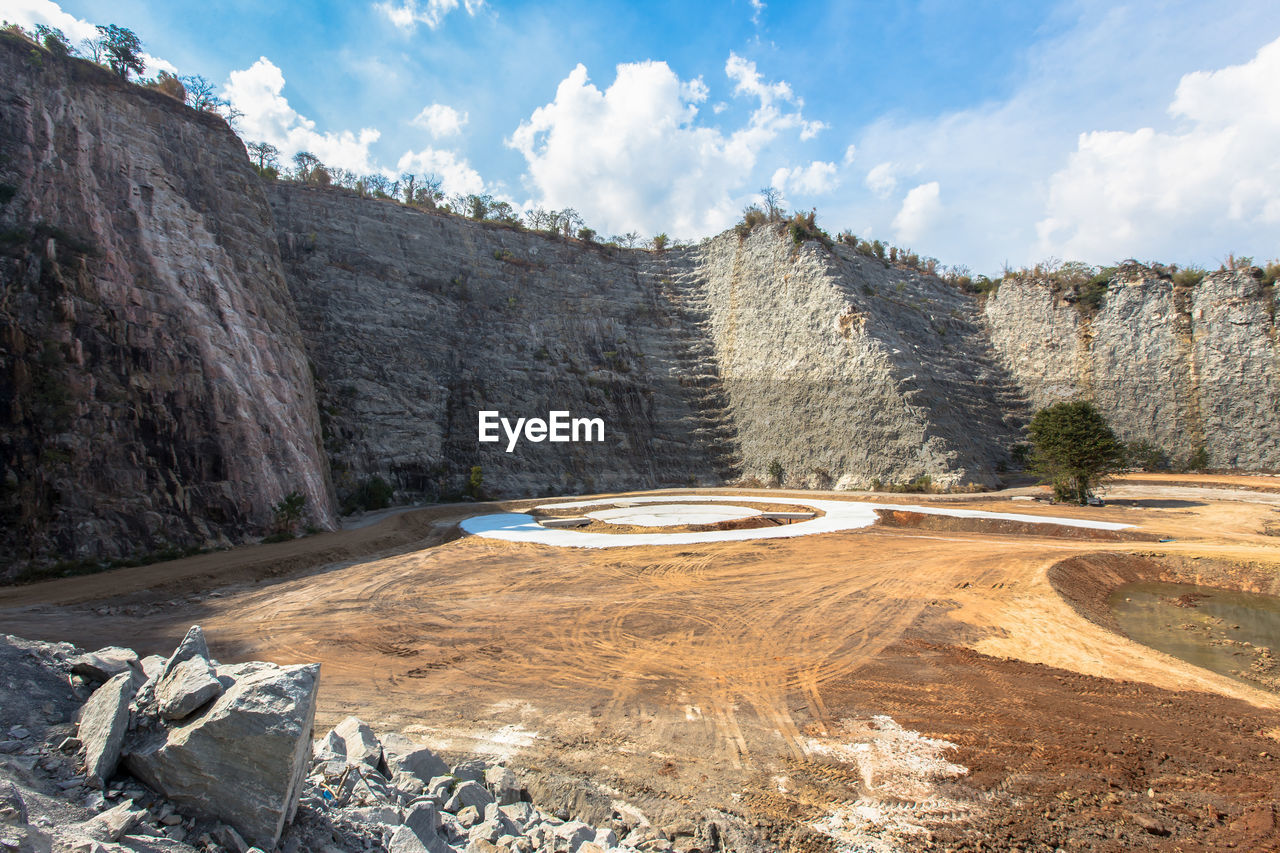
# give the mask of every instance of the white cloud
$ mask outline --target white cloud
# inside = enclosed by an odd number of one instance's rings
[[[433,137],[438,139],[459,134],[469,119],[468,113],[459,111],[449,106],[437,103],[433,103],[420,112],[410,123],[426,128]]]
[[[936,180],[915,187],[908,192],[892,224],[897,240],[904,242],[914,242],[926,236],[931,228],[937,223],[942,212],[942,205],[940,197],[940,185]]]
[[[412,32],[420,23],[425,24],[431,29],[436,29],[447,15],[463,5],[468,14],[474,16],[477,11],[485,5],[484,0],[466,0],[462,4],[457,0],[426,0],[425,5],[417,0],[402,0],[398,3],[388,1],[375,4],[375,8],[387,17],[393,25],[405,32]]]
[[[759,26],[761,21],[762,14],[766,8],[766,4],[761,0],[748,0],[752,9],[752,21],[754,25]]]
[[[1167,112],[1184,125],[1166,133],[1147,127],[1132,132],[1098,131],[1082,134],[1065,167],[1051,177],[1047,215],[1036,224],[1041,247],[1047,254],[1087,258],[1154,257],[1167,254],[1176,239],[1182,251],[1199,248],[1201,256],[1246,248],[1237,241],[1273,248],[1280,214],[1280,43],[1280,38],[1261,48],[1249,62],[1212,72],[1200,71],[1182,76]]]
[[[805,195],[819,195],[830,192],[837,187],[839,183],[837,166],[830,162],[814,161],[807,167],[798,166],[789,170],[785,167],[775,170],[770,184],[785,194],[792,192]]]
[[[1109,244],[1090,238],[1083,227],[1085,199],[1072,200],[1054,187],[1065,183],[1081,141],[1097,130],[1134,133],[1150,127],[1155,138],[1147,154],[1165,150],[1164,142],[1197,131],[1207,106],[1183,98],[1188,114],[1168,112],[1180,79],[1195,69],[1220,69],[1248,62],[1258,48],[1280,33],[1280,6],[1272,0],[1239,0],[1230,4],[1167,3],[1162,0],[1128,0],[1122,5],[1099,0],[1072,0],[1055,11],[1053,34],[1035,40],[1009,58],[1010,78],[1018,82],[1008,96],[975,102],[940,114],[911,117],[904,110],[881,116],[852,137],[858,153],[846,186],[864,177],[866,167],[886,162],[896,164],[897,185],[882,197],[874,192],[839,192],[819,211],[832,226],[892,233],[888,226],[900,212],[905,186],[935,181],[947,188],[946,229],[935,227],[916,249],[951,263],[963,263],[990,275],[1007,263],[1016,266],[1038,262],[1051,253],[1068,259],[1110,264],[1126,257],[1216,265],[1228,252],[1269,257],[1275,253],[1277,227],[1258,225],[1266,208],[1257,201],[1262,185],[1242,180],[1231,183],[1240,219],[1232,219],[1231,189],[1219,211],[1205,216],[1206,207],[1185,208],[1185,215],[1143,223],[1163,195],[1185,205],[1191,198],[1181,187],[1203,169],[1218,179],[1231,163],[1197,162],[1162,193],[1151,192],[1153,176],[1143,177],[1147,213],[1122,216],[1102,211],[1113,222],[1129,222],[1134,228],[1132,242],[1115,232]],[[1274,136],[1250,114],[1275,100],[1276,86],[1249,104],[1223,99],[1220,110],[1239,119],[1232,153],[1267,174],[1246,136],[1261,132],[1257,144],[1278,151]],[[1118,138],[1096,138],[1083,161],[1101,169],[1098,151],[1118,144]],[[1126,178],[1120,169],[1107,169],[1107,180],[1116,186]],[[1265,183],[1273,199],[1275,183]]]
[[[360,173],[377,171],[369,149],[380,137],[379,130],[366,127],[358,131],[320,132],[315,129],[315,122],[297,113],[282,94],[285,80],[281,70],[263,56],[249,68],[231,72],[223,92],[232,105],[244,114],[239,120],[240,134],[245,140],[269,142],[280,149],[282,161],[301,151],[309,151],[326,164]]]
[[[416,152],[410,151],[401,156],[397,164],[398,172],[411,172],[423,175],[433,175],[441,179],[441,187],[448,196],[457,195],[480,194],[486,192],[485,183],[479,173],[471,167],[467,160],[453,151],[428,147]]]
[[[668,231],[675,237],[700,236],[722,230],[736,220],[748,195],[742,194],[763,149],[787,130],[803,132],[806,126],[799,101],[785,82],[765,82],[753,63],[731,54],[724,68],[736,94],[758,101],[745,125],[731,132],[698,124],[698,105],[708,98],[708,87],[700,79],[684,82],[662,61],[618,65],[614,82],[603,91],[589,81],[586,68],[580,64],[559,84],[553,101],[535,110],[515,131],[507,144],[521,153],[527,161],[526,185],[536,196],[535,202],[552,208],[575,207],[591,226],[608,233],[635,230],[645,233]]]
[[[851,144],[847,146],[842,159],[842,164],[845,166],[851,165],[855,158],[856,157],[857,149],[856,145]]]
[[[51,0],[5,0],[0,5],[0,18],[16,23],[29,30],[40,24],[61,30],[76,49],[80,49],[82,40],[97,38],[99,34],[94,23],[76,17],[66,12],[56,3]],[[145,66],[145,75],[153,76],[162,70],[177,75],[179,70],[168,61],[144,52],[139,55]]]
[[[893,193],[897,186],[897,179],[894,173],[895,167],[892,162],[882,162],[868,171],[863,182],[877,197],[882,199],[886,198]]]

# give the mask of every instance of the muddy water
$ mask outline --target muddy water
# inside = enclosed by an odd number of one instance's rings
[[[1169,583],[1136,583],[1119,588],[1110,596],[1110,604],[1120,627],[1134,640],[1209,670],[1280,692],[1280,597]]]

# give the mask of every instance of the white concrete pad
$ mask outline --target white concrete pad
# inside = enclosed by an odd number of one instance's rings
[[[690,505],[751,500],[807,507],[825,512],[821,517],[788,525],[742,530],[666,533],[621,534],[599,533],[542,527],[527,513],[508,513],[478,516],[464,520],[460,525],[466,533],[494,539],[569,547],[603,548],[648,545],[685,545],[718,542],[792,537],[868,527],[877,520],[875,509],[890,509],[955,517],[1018,521],[1037,524],[1051,524],[1101,530],[1122,530],[1134,525],[1055,516],[1046,516],[912,505],[781,497],[689,495]],[[558,509],[618,505],[618,500],[608,498],[541,505],[535,509]],[[626,498],[628,502],[636,505],[670,503],[682,496],[663,495]]]
[[[662,504],[637,507],[630,502],[624,507],[586,512],[588,518],[615,524],[652,527],[705,525],[759,516],[761,511],[747,507],[730,505],[678,504]]]

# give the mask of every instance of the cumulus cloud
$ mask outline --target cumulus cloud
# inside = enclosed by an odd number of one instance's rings
[[[398,160],[397,167],[400,173],[408,172],[424,175],[433,175],[441,179],[441,189],[448,195],[458,195],[481,194],[486,190],[484,180],[465,158],[453,151],[428,147],[418,151],[407,152]]]
[[[900,209],[892,224],[897,240],[904,242],[916,241],[926,234],[938,221],[942,212],[939,182],[933,181],[915,187],[906,194]]]
[[[896,168],[892,162],[882,162],[869,170],[865,176],[864,183],[868,189],[878,197],[883,199],[889,197],[897,187],[897,179],[894,173]]]
[[[847,146],[842,159],[843,166],[847,166],[852,164],[856,157],[857,149],[856,145],[852,144]]]
[[[434,138],[438,139],[459,134],[469,119],[468,113],[458,111],[450,106],[434,103],[423,109],[410,123],[426,128]]]
[[[802,195],[819,195],[830,192],[838,186],[839,182],[837,175],[839,170],[835,163],[830,162],[814,161],[806,167],[797,166],[791,169],[780,168],[772,175],[771,184],[785,195],[792,193]]]
[[[615,81],[603,91],[590,82],[586,68],[580,64],[559,84],[553,101],[533,111],[507,142],[527,159],[526,185],[539,205],[576,208],[592,226],[607,231],[668,231],[677,236],[699,236],[722,230],[736,220],[747,196],[742,194],[763,149],[788,130],[802,133],[816,125],[803,119],[802,104],[785,82],[767,82],[752,63],[731,53],[724,70],[737,95],[757,101],[745,125],[729,132],[699,124],[699,106],[710,94],[703,80],[682,81],[665,62],[648,61],[617,66]]]
[[[1199,71],[1182,76],[1167,112],[1183,126],[1162,133],[1149,126],[1133,131],[1097,131],[1082,134],[1065,167],[1052,176],[1046,216],[1036,224],[1043,251],[1067,257],[1156,256],[1168,251],[1170,240],[1202,248],[1202,253],[1226,253],[1237,240],[1273,245],[1280,221],[1280,111],[1280,42],[1279,38],[1261,48],[1249,62],[1215,71]]]
[[[467,13],[472,16],[485,5],[483,0],[466,0],[462,3],[457,0],[428,0],[424,3],[414,0],[400,0],[400,2],[382,2],[375,4],[375,8],[390,20],[393,25],[405,32],[412,32],[420,24],[425,24],[433,30],[440,26],[446,16],[462,5]]]
[[[285,81],[282,71],[264,56],[249,68],[231,72],[223,92],[233,107],[242,113],[239,123],[241,136],[247,140],[268,142],[276,146],[285,160],[302,151],[309,151],[326,164],[360,173],[368,173],[376,170],[369,148],[380,138],[379,130],[367,127],[358,131],[320,132],[315,129],[315,122],[301,115],[291,107],[282,93]]]

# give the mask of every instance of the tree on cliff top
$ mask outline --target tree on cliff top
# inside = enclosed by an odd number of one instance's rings
[[[1096,407],[1090,401],[1079,400],[1060,402],[1037,412],[1029,427],[1032,443],[1031,469],[1041,477],[1041,481],[1052,485],[1059,499],[1076,501],[1085,506],[1093,488],[1123,465],[1125,455],[1123,446]]]
[[[102,54],[111,70],[127,80],[131,71],[140,75],[145,71],[145,64],[141,57],[142,47],[140,40],[131,30],[114,25],[98,25],[99,37],[98,41],[101,45]]]

